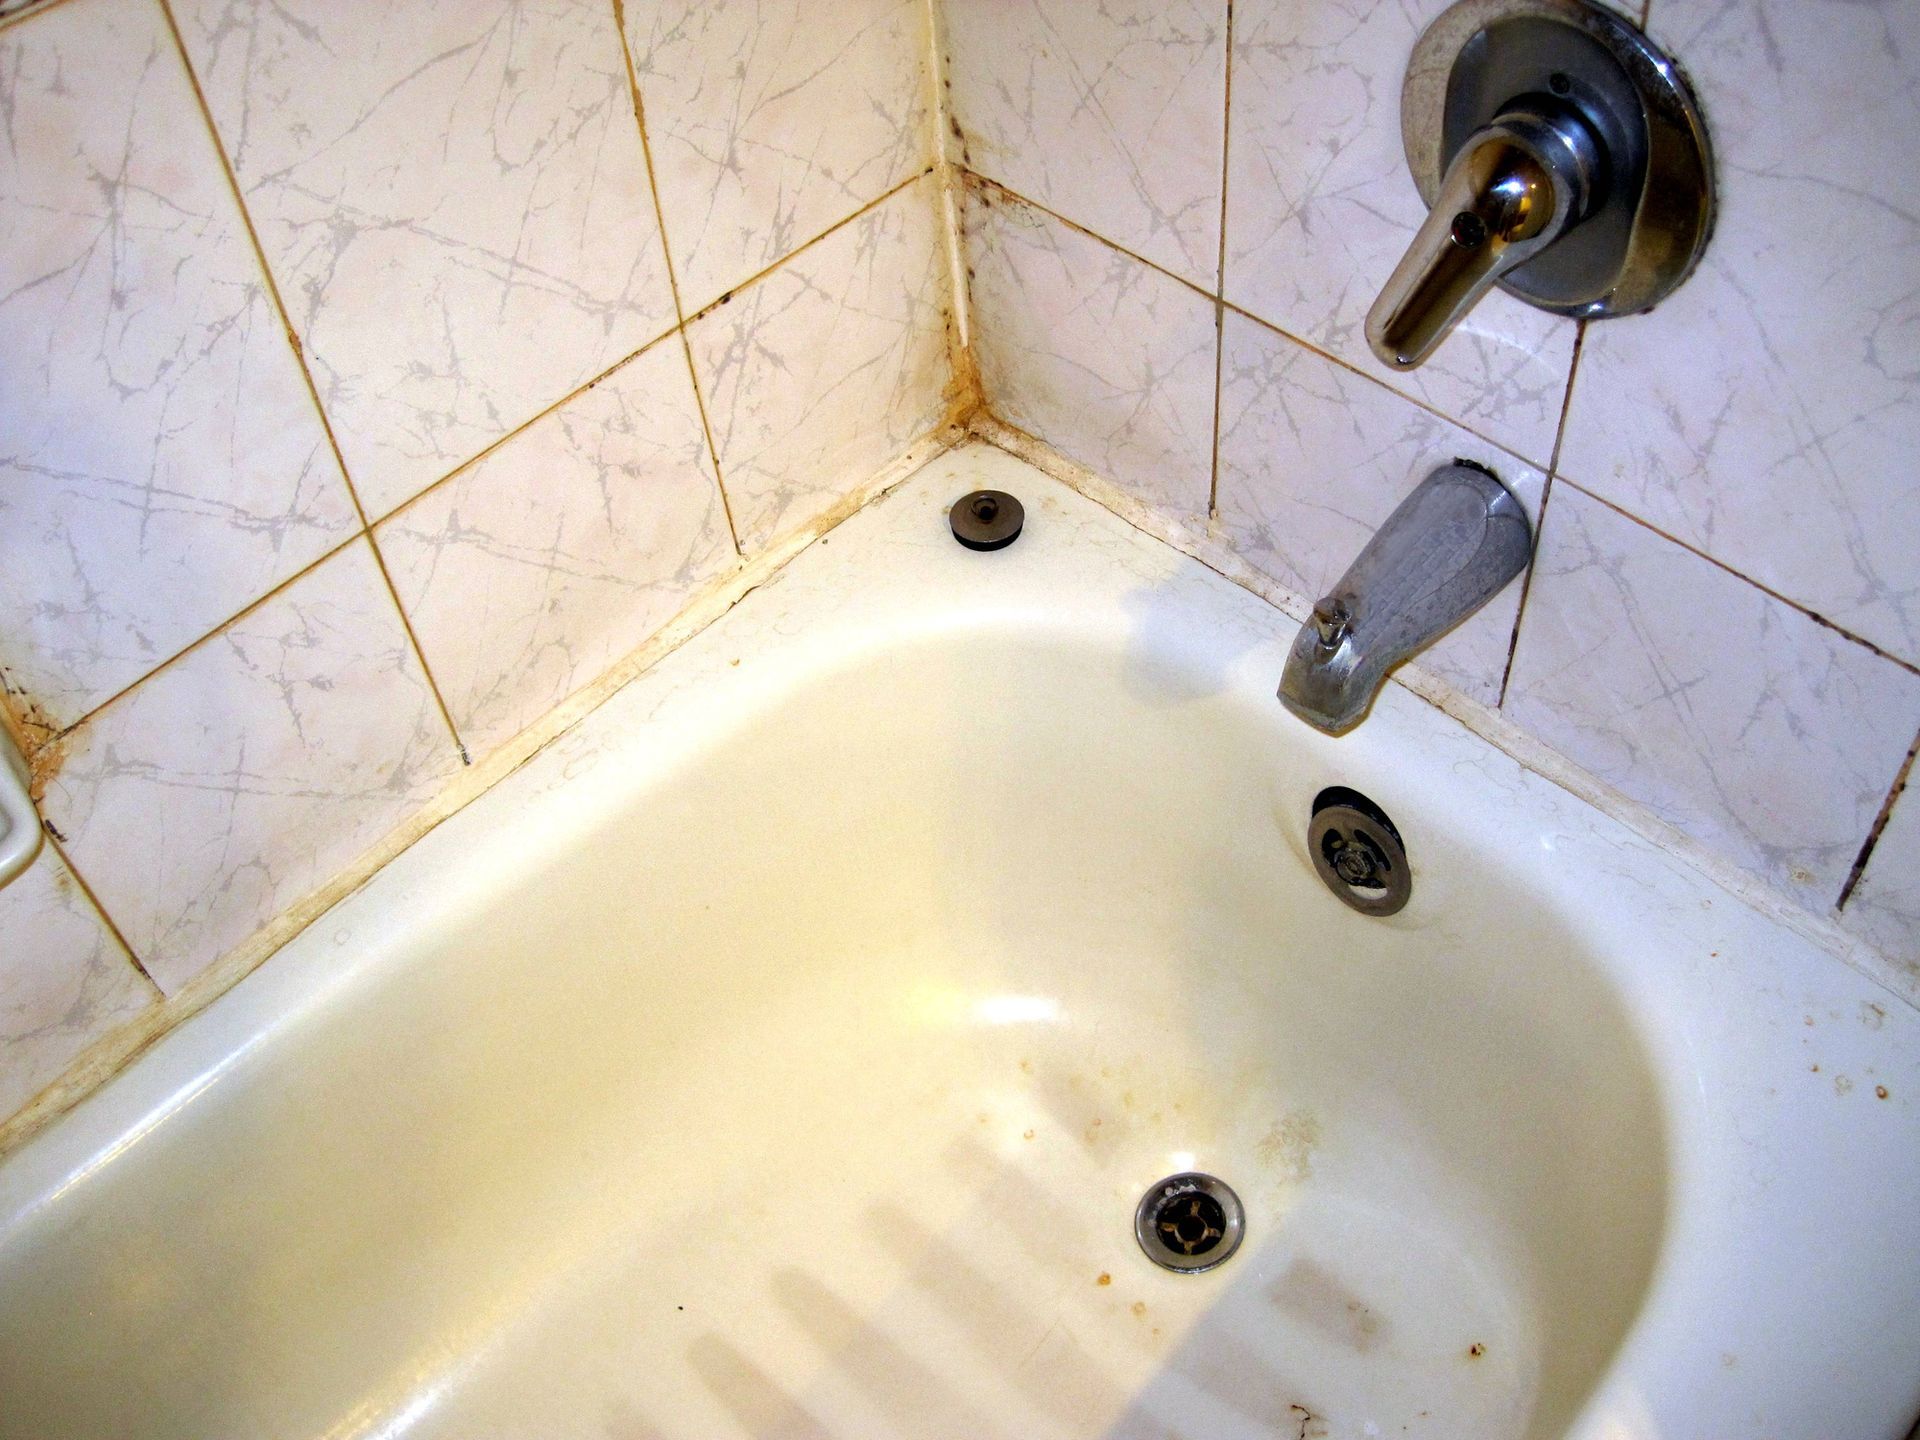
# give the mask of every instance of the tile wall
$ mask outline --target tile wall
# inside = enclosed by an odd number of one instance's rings
[[[0,7],[0,669],[7,723],[27,743],[53,842],[27,877],[0,894],[0,1120],[94,1043],[151,1010],[347,866],[460,773],[598,676],[699,596],[947,418],[949,289],[935,186],[925,0],[836,0],[834,26],[814,24],[802,0],[513,0],[483,7],[454,0],[54,0]]]
[[[1429,667],[1683,831],[1855,931],[1920,978],[1920,785],[1902,799],[1920,721],[1920,224],[1920,149],[1920,10],[1899,0],[1650,0],[1646,25],[1693,73],[1718,149],[1721,220],[1700,272],[1653,315],[1580,327],[1495,293],[1422,369],[1395,375],[1371,359],[1362,319],[1423,214],[1402,154],[1397,97],[1413,42],[1447,0],[1186,0],[1171,5],[1040,0],[945,0],[954,161],[966,167],[965,243],[978,362],[990,408],[1309,598],[1336,578],[1372,530],[1434,464],[1461,454],[1489,464],[1517,491],[1540,525],[1534,572],[1433,650]]]

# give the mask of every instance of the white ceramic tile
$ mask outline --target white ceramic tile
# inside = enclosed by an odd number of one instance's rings
[[[1657,0],[1652,33],[1676,52],[1699,84],[1717,154],[1722,209],[1700,271],[1653,314],[1589,327],[1573,398],[1561,467],[1598,493],[1895,654],[1920,661],[1920,488],[1913,475],[1920,444],[1920,218],[1920,7],[1894,0]]]
[[[1833,905],[1920,725],[1920,678],[1562,482],[1551,495],[1505,707],[1513,719],[1671,823],[1794,891],[1815,909]]]
[[[63,766],[48,785],[42,810],[68,839],[70,853],[154,979],[169,993],[339,871],[431,794],[459,765],[457,753],[365,540],[343,550],[73,731]]]
[[[1310,601],[1329,590],[1401,500],[1435,468],[1462,457],[1488,466],[1538,519],[1543,473],[1368,379],[1240,315],[1226,316],[1222,378],[1218,496],[1220,522],[1240,556]],[[1421,665],[1485,704],[1499,701],[1521,589],[1517,579],[1479,612],[1418,657]]]
[[[998,416],[1046,441],[1166,514],[1191,522],[1206,517],[1211,490],[1216,346],[1215,305],[1207,297],[1145,264],[987,186],[970,187],[964,216],[976,355],[989,404]]]
[[[371,0],[181,0],[174,10],[341,444],[350,474],[372,514],[381,515],[673,325],[675,316],[626,68],[611,6],[544,0],[478,5],[442,0],[393,5]]]
[[[627,0],[625,18],[685,312],[691,315],[932,163],[925,0],[838,0],[829,10],[794,0]]]
[[[0,332],[7,336],[0,396],[0,670],[37,725],[63,728],[344,539],[355,523],[351,501],[281,327],[176,50],[155,5],[76,0],[0,31]]]
[[[913,184],[797,255],[690,326],[689,338],[707,400],[722,477],[743,546],[750,551],[813,518],[942,420],[950,374],[945,332],[948,283],[930,178]]]
[[[1843,922],[1895,961],[1920,974],[1920,776],[1913,776],[1895,805],[1859,883],[1842,913]]]
[[[0,892],[0,1069],[0,1119],[12,1114],[48,1084],[91,1042],[138,1014],[156,999],[154,991],[130,961],[50,844],[29,870]]]
[[[1217,287],[1225,110],[1227,5],[1224,0],[1102,0],[951,0],[945,7],[952,113],[960,126],[963,163],[1211,292]]]
[[[463,740],[476,757],[511,736],[626,654],[680,609],[703,582],[730,568],[735,559],[681,343],[671,336],[386,522],[376,532],[390,574]]]
[[[1372,0],[1239,0],[1235,16],[1225,289],[1232,302],[1383,379],[1537,463],[1548,464],[1565,396],[1575,326],[1498,292],[1488,296],[1424,366],[1395,373],[1373,357],[1364,336],[1365,316],[1426,214],[1404,157],[1399,104],[1405,70],[1417,37],[1449,0],[1380,4]]]

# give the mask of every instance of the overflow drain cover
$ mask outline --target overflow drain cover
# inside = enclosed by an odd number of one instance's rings
[[[979,551],[994,551],[1010,545],[1019,537],[1024,524],[1024,508],[1017,498],[1007,493],[993,490],[979,490],[966,495],[954,503],[949,512],[950,525],[955,539],[965,547]]]
[[[1159,1266],[1182,1273],[1199,1273],[1222,1265],[1236,1250],[1244,1237],[1244,1214],[1234,1190],[1212,1175],[1191,1171],[1166,1178],[1149,1189],[1136,1210],[1135,1235],[1145,1254]]]

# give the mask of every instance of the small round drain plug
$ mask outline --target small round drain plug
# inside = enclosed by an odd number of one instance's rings
[[[992,551],[1006,547],[1018,539],[1024,525],[1024,508],[1017,498],[1007,493],[993,490],[979,490],[965,495],[955,502],[949,511],[950,526],[955,539],[965,547],[979,551]]]
[[[1146,1256],[1164,1268],[1183,1273],[1198,1273],[1220,1266],[1236,1251],[1244,1235],[1244,1214],[1234,1190],[1212,1175],[1189,1171],[1157,1182],[1143,1197],[1136,1211],[1135,1234]]]

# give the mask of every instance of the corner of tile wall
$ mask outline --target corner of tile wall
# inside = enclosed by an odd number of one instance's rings
[[[1721,224],[1699,273],[1654,314],[1584,328],[1494,293],[1419,371],[1388,373],[1365,346],[1364,313],[1425,214],[1402,155],[1397,99],[1411,46],[1449,0],[1386,8],[1251,0],[1152,8],[945,0],[981,377],[990,414],[1110,479],[1129,497],[1291,593],[1312,595],[1338,574],[1393,504],[1437,460],[1469,454],[1508,479],[1540,527],[1534,572],[1423,658],[1447,686],[1510,717],[1656,822],[1755,874],[1817,916],[1831,916],[1920,973],[1920,803],[1898,795],[1920,727],[1920,652],[1904,615],[1920,588],[1920,499],[1903,462],[1920,436],[1920,364],[1904,316],[1920,286],[1920,222],[1887,205],[1830,203],[1825,180],[1857,175],[1852,195],[1894,193],[1887,177],[1920,178],[1913,146],[1920,13],[1891,1],[1653,0],[1650,26],[1698,83],[1720,157]]]
[[[0,314],[18,357],[0,405],[0,691],[33,756],[54,847],[0,902],[0,1116],[113,1034],[156,1031],[289,923],[465,790],[466,763],[503,749],[713,604],[755,555],[779,557],[950,417],[953,266],[934,177],[931,15],[925,0],[860,0],[831,28],[788,0],[744,12],[661,2],[530,8],[510,27],[454,7],[404,12],[366,3],[228,7],[205,0],[61,0],[0,15],[11,110],[10,148],[0,156]]]

